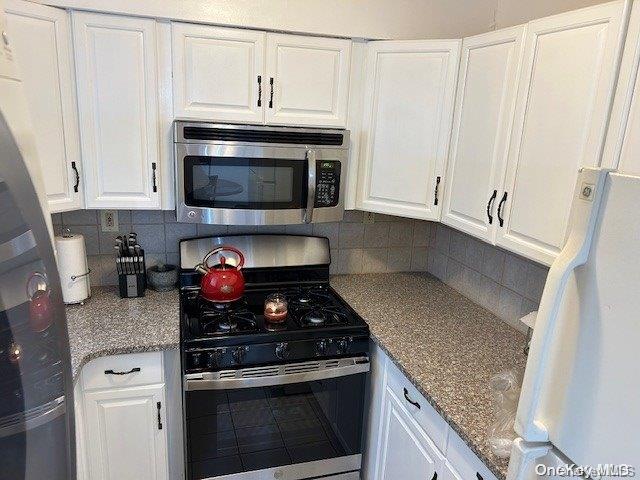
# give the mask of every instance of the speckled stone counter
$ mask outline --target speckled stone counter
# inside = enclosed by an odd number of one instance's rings
[[[75,380],[83,365],[97,357],[119,354],[179,348],[179,307],[177,290],[163,293],[147,290],[145,297],[126,299],[120,298],[115,287],[92,287],[92,297],[83,305],[68,306],[66,310],[73,376]]]
[[[505,478],[508,462],[493,455],[486,442],[486,430],[494,418],[487,381],[492,374],[514,366],[524,368],[527,359],[523,353],[525,337],[484,309],[430,275],[421,273],[400,273],[392,274],[343,275],[332,277],[331,285],[368,323],[373,338],[444,418],[498,478]]]
[[[507,461],[494,457],[486,443],[486,432],[493,415],[487,381],[493,373],[515,366],[523,368],[527,359],[523,353],[525,337],[491,314],[430,275],[419,273],[340,275],[331,278],[331,284],[369,324],[373,339],[391,358],[425,397],[499,478],[506,477]],[[148,290],[144,298],[120,299],[114,286],[92,288],[92,298],[83,306],[67,306],[67,313],[73,374],[75,379],[83,365],[95,358],[109,355],[179,348],[179,311],[177,291],[160,293]]]

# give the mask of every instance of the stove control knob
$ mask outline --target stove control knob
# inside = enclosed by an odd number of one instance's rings
[[[201,357],[202,357],[201,353],[191,353],[191,366],[194,368],[200,368],[201,366]]]
[[[347,337],[343,337],[345,338],[338,339],[336,342],[336,346],[337,354],[341,355],[344,354],[348,353],[351,342],[351,338]]]
[[[328,352],[329,346],[329,340],[323,339],[316,341],[316,355],[324,355]]]
[[[248,350],[248,346],[241,346],[233,349],[232,352],[233,359],[236,364],[238,364],[242,363],[245,357]]]
[[[226,350],[224,349],[215,349],[215,350],[207,353],[206,362],[206,368],[213,368],[218,366],[222,357]]]
[[[284,342],[277,344],[275,350],[275,354],[277,358],[283,360],[289,357],[291,352],[290,353],[290,348],[288,343]]]

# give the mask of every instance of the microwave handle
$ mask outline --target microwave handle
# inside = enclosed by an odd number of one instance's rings
[[[306,150],[306,157],[308,165],[308,185],[306,209],[304,216],[304,223],[311,223],[313,216],[313,211],[315,202],[316,186],[316,151],[312,149]]]

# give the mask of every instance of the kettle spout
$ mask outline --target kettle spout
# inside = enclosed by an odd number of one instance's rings
[[[202,263],[195,265],[195,270],[200,273],[204,275],[205,275],[210,272],[209,271]]]

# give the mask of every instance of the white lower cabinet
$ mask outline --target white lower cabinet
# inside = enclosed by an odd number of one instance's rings
[[[169,453],[169,436],[173,435],[175,425],[168,425],[168,418],[176,423],[176,417],[170,409],[178,406],[168,404],[166,399],[174,397],[168,393],[172,387],[164,382],[162,353],[156,352],[99,358],[91,362],[84,368],[75,390],[79,480],[165,480],[170,478]],[[180,443],[171,444],[171,449],[180,447]]]
[[[372,343],[371,349],[372,362],[369,413],[364,457],[363,480],[369,480],[498,480],[453,430],[379,347]]]
[[[165,396],[163,384],[89,392],[84,395],[87,438],[93,440],[87,443],[87,449],[91,479],[128,480],[156,480],[167,479],[167,441],[164,417]]]
[[[436,479],[445,459],[424,431],[411,416],[390,388],[386,388],[385,396],[383,422],[379,446],[378,466],[376,480],[393,480],[398,479],[413,480]]]

